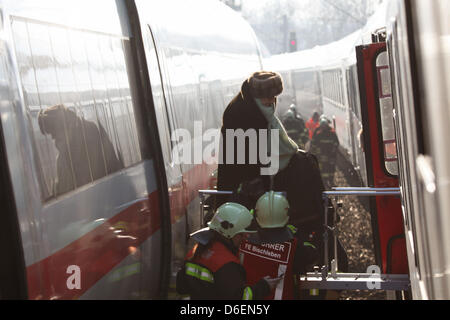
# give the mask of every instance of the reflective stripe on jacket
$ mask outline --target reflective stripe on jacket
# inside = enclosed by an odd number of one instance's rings
[[[231,250],[229,247],[220,241],[215,241],[209,245],[201,248],[202,252],[196,252],[199,248],[198,244],[190,251],[186,257],[185,266],[177,273],[177,292],[181,294],[188,294],[194,300],[216,299],[245,300],[260,299],[270,292],[267,283],[263,280],[256,285],[251,287],[246,286],[246,275],[245,270],[240,264],[238,257]]]

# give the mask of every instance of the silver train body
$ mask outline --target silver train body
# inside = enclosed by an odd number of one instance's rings
[[[238,93],[243,80],[253,72],[262,68],[259,49],[254,32],[238,14],[218,1],[152,1],[98,0],[92,1],[0,0],[0,86],[2,193],[2,233],[7,239],[0,245],[6,261],[2,263],[1,298],[58,299],[150,299],[166,298],[173,284],[173,275],[186,255],[188,235],[200,227],[198,190],[208,188],[213,165],[206,165],[204,161],[180,164],[174,161],[177,129],[187,130],[191,138],[182,142],[190,146],[203,138],[194,125],[201,124],[203,131],[220,128],[222,112],[234,95]],[[51,106],[63,105],[60,117],[52,120]],[[48,126],[59,127],[60,133],[51,135]],[[96,151],[92,142],[99,137]],[[50,125],[46,124],[44,116],[48,116]],[[75,121],[69,124],[69,114]]]
[[[364,185],[367,185],[364,151],[361,147],[358,134],[362,128],[361,107],[356,65],[355,46],[371,44],[371,33],[381,28],[386,28],[387,43],[394,110],[393,116],[395,125],[398,160],[398,172],[410,278],[412,299],[450,299],[450,241],[449,237],[450,217],[450,144],[449,140],[450,98],[450,25],[448,17],[450,2],[446,0],[390,0],[384,2],[366,27],[338,42],[306,51],[272,57],[265,62],[267,67],[281,72],[286,80],[287,89],[281,98],[279,114],[282,115],[291,103],[296,103],[297,109],[307,121],[316,109],[332,118],[345,156],[359,174]]]
[[[450,23],[448,16],[450,9],[450,2],[445,0],[429,1],[424,0],[404,1],[391,1],[386,17],[387,42],[390,61],[395,112],[396,136],[399,159],[400,184],[402,195],[402,209],[404,217],[407,248],[413,297],[417,299],[450,299],[450,241],[449,237],[450,217],[450,149],[448,120],[450,119]]]

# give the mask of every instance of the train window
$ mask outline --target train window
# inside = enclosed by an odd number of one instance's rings
[[[330,100],[333,105],[338,106],[339,106],[339,84],[338,73],[334,70],[328,70],[330,71],[325,71],[323,76],[324,92],[325,97]]]
[[[360,105],[360,97],[359,86],[357,85],[359,80],[358,79],[357,69],[356,65],[354,66],[352,66],[352,74],[354,94],[353,97],[355,100],[355,113],[357,117],[361,122],[362,119],[361,112],[360,108],[356,107]]]
[[[352,80],[350,76],[350,71],[348,68],[345,73],[346,73],[346,77],[348,82],[347,89],[347,95],[349,98],[348,104],[351,111],[352,112],[354,112],[354,108],[352,96]]]
[[[338,76],[336,71],[334,71],[333,74],[334,93],[334,100],[337,106],[339,106],[339,83]]]
[[[337,95],[338,100],[337,100],[339,104],[339,107],[342,107],[343,102],[342,95],[342,81],[341,76],[339,72],[340,71],[336,71]]]
[[[330,72],[328,75],[328,83],[330,91],[329,94],[329,98],[333,101],[335,100],[334,93],[335,92],[334,87],[334,81],[333,74]]]
[[[331,72],[330,75],[331,92],[330,96],[332,101],[336,102],[336,76],[334,72]]]
[[[385,167],[388,173],[394,176],[398,176],[398,164],[396,140],[394,123],[393,112],[393,104],[391,90],[391,80],[387,52],[383,52],[378,55],[376,63],[378,82],[378,94],[380,110],[382,132],[384,155],[384,159]]]
[[[42,199],[46,201],[76,189],[112,173],[140,162],[142,158],[128,76],[125,52],[128,41],[120,37],[96,32],[82,31],[22,18],[14,18],[12,24],[16,53],[26,110],[30,123],[29,128],[36,152],[36,165],[42,177],[41,181]]]
[[[339,104],[339,107],[342,107],[343,102],[342,95],[342,81],[341,76],[339,71],[336,71],[336,75],[337,83],[336,81],[337,87],[337,96],[338,100],[337,100]]]

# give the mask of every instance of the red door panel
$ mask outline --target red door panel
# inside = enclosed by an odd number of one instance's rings
[[[386,133],[389,129],[388,122],[393,120],[392,112],[389,105],[389,100],[392,104],[390,89],[389,70],[387,59],[380,59],[386,57],[386,43],[376,43],[371,45],[357,47],[358,72],[360,85],[361,100],[366,158],[369,185],[376,188],[399,187],[399,181],[395,171],[396,165],[396,150],[395,137],[389,136],[396,133]],[[385,197],[376,198],[371,200],[371,211],[374,240],[377,262],[382,268],[384,273],[401,274],[408,273],[404,227],[400,199],[395,197]],[[387,62],[379,62],[385,60]]]

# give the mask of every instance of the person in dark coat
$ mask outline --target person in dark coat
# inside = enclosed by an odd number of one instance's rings
[[[330,120],[324,114],[320,119],[320,126],[316,129],[312,139],[310,152],[314,154],[318,159],[324,185],[328,188],[334,187],[334,177],[336,169],[336,163],[339,141],[336,132],[330,125]]]
[[[53,195],[58,196],[94,181],[123,168],[123,163],[116,151],[105,130],[101,125],[81,118],[73,111],[63,105],[56,105],[39,112],[38,118],[39,127],[43,135],[49,134],[54,140],[56,149],[58,150],[56,165],[57,169],[57,178],[53,187]]]
[[[283,124],[288,134],[297,144],[299,148],[304,150],[306,144],[309,140],[309,132],[302,117],[298,114],[296,108],[293,103],[289,108],[289,110],[285,114],[283,118]]]
[[[258,105],[255,98],[263,98],[268,110],[273,112],[276,101],[276,96],[282,93],[283,87],[281,77],[274,73],[264,72],[254,74],[244,82],[239,93],[230,103],[224,112],[223,117],[221,149],[222,154],[220,157],[221,161],[218,168],[218,190],[236,190],[242,181],[250,181],[260,176],[260,172],[263,165],[259,156],[260,136],[256,136],[256,146],[250,144],[250,141],[246,140],[245,145],[245,159],[244,164],[238,164],[238,140],[234,138],[234,150],[228,150],[227,146],[228,142],[226,131],[231,130],[235,131],[242,129],[245,133],[249,130],[255,130],[259,133],[262,130],[267,130],[269,125],[268,121]],[[269,84],[265,90],[258,90],[257,86],[264,77],[268,84]],[[254,154],[250,154],[251,147],[256,147],[252,150],[258,155],[256,162],[252,162],[250,158]],[[234,151],[234,155],[232,163],[227,163],[227,157],[228,153]]]
[[[297,145],[288,136],[279,119],[275,116],[276,98],[283,91],[283,83],[280,75],[272,72],[263,71],[254,73],[251,77],[245,80],[238,95],[233,99],[226,109],[223,116],[222,137],[222,151],[224,162],[227,151],[227,142],[226,129],[241,130],[246,131],[253,128],[257,131],[278,129],[279,135],[279,166],[278,171],[271,175],[261,175],[261,169],[265,166],[259,157],[257,163],[252,163],[249,158],[251,151],[260,153],[259,146],[260,135],[258,134],[258,144],[252,147],[248,141],[245,145],[245,164],[236,164],[236,143],[235,147],[235,162],[231,164],[219,163],[218,172],[218,190],[235,191],[246,189],[246,186],[251,185],[254,193],[245,204],[250,209],[254,208],[259,195],[269,190],[286,192],[290,207],[290,219],[289,223],[298,228],[322,234],[324,211],[322,196],[324,189],[317,161],[314,156],[298,149]],[[218,201],[217,206],[230,199],[222,196]]]

